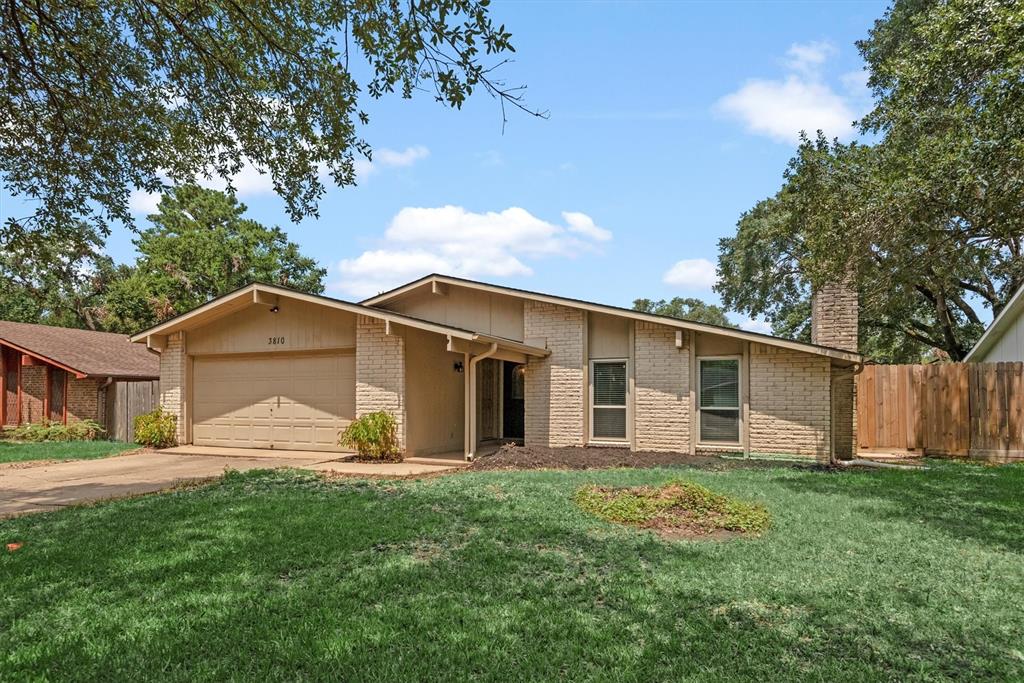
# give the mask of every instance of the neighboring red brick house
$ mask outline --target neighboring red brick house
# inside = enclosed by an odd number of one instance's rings
[[[159,378],[159,356],[145,348],[131,343],[125,335],[0,320],[0,425],[7,427],[47,420],[64,423],[89,419],[104,423],[104,392],[110,383],[117,379],[150,380]]]

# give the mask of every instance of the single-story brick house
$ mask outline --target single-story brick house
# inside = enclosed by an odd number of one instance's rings
[[[407,456],[458,452],[471,459],[482,442],[509,438],[546,446],[616,445],[642,451],[787,453],[825,459],[850,456],[853,442],[853,372],[862,359],[856,352],[856,301],[826,289],[814,302],[813,344],[435,274],[356,304],[256,282],[131,337],[160,353],[162,405],[178,417],[178,442],[210,446],[336,451],[338,432],[359,415],[385,408],[395,414]]]
[[[154,380],[159,378],[160,358],[143,347],[131,343],[126,335],[6,321],[0,322],[0,426],[9,427],[46,420],[63,423],[89,419],[104,424],[105,390],[115,380]]]

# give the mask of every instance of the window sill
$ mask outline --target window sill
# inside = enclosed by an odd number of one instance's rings
[[[589,440],[586,445],[589,447],[629,447],[629,442],[625,440],[620,441],[610,440]]]

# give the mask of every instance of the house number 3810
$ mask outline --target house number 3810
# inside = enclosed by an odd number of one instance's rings
[[[285,342],[285,336],[280,336],[278,337],[268,337],[268,345],[283,345]]]

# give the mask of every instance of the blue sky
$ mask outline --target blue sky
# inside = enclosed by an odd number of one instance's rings
[[[778,189],[798,129],[824,127],[828,134],[850,139],[849,121],[869,107],[861,61],[854,45],[886,9],[882,2],[516,2],[496,0],[491,13],[512,32],[518,55],[502,72],[509,84],[526,83],[528,104],[551,112],[547,121],[511,112],[503,134],[498,103],[482,93],[459,111],[447,110],[424,95],[411,101],[391,98],[370,104],[371,123],[362,132],[376,150],[373,166],[364,165],[358,188],[331,188],[321,205],[321,218],[291,224],[280,201],[254,173],[238,180],[240,195],[254,219],[282,226],[302,249],[329,268],[328,294],[354,300],[434,270],[546,292],[628,306],[637,297],[695,296],[717,302],[711,287],[717,239],[733,233],[739,214]],[[122,229],[111,235],[107,250],[117,260],[132,260],[131,235]],[[148,198],[137,195],[135,205],[144,212]],[[764,329],[733,315],[751,329]]]

